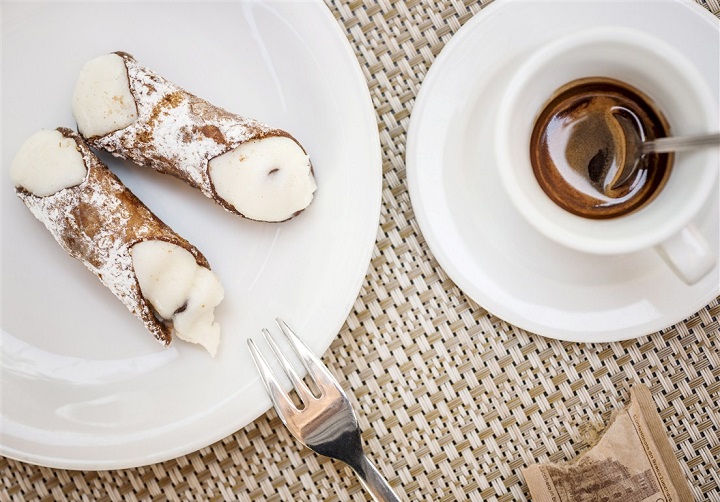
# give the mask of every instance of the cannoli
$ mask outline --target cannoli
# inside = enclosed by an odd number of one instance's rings
[[[200,251],[161,221],[124,185],[91,150],[78,134],[68,129],[60,128],[54,130],[41,130],[29,138],[21,147],[11,164],[11,174],[19,197],[52,234],[58,243],[73,257],[79,260],[109,288],[161,343],[169,345],[174,334],[184,340],[201,344],[214,356],[219,342],[220,328],[214,320],[214,310],[223,298],[223,288]]]
[[[308,155],[298,141],[287,132],[229,112],[195,96],[139,64],[130,54],[116,51],[87,62],[79,73],[73,95],[72,106],[79,131],[91,146],[105,150],[114,155],[180,178],[229,211],[254,220],[276,222],[287,220],[304,210],[311,203],[316,187],[313,171]]]

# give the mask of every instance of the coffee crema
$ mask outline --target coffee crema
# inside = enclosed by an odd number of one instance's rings
[[[592,77],[572,81],[556,91],[544,107],[536,120],[531,137],[530,151],[532,167],[536,178],[543,190],[557,205],[574,214],[587,218],[602,219],[622,216],[641,208],[657,195],[668,179],[673,161],[673,154],[649,154],[642,157],[637,170],[629,179],[622,179],[623,167],[632,160],[628,157],[643,141],[668,136],[669,126],[664,116],[647,96],[627,83],[605,77]]]

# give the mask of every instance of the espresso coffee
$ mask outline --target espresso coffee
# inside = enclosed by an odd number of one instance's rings
[[[536,178],[545,193],[560,207],[579,216],[597,219],[618,217],[640,209],[657,195],[668,179],[673,163],[673,154],[648,154],[641,158],[637,169],[631,177],[626,176],[632,153],[644,141],[669,135],[669,126],[663,115],[646,95],[626,83],[612,79],[599,77],[576,80],[565,85],[552,96],[540,113],[535,123],[531,138],[530,151],[532,167]]]

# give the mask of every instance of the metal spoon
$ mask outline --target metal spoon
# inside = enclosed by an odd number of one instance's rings
[[[720,133],[712,133],[703,135],[685,136],[660,138],[642,143],[642,155],[650,153],[664,153],[674,151],[685,151],[705,147],[720,146]]]
[[[720,133],[715,133],[699,135],[670,137],[659,138],[643,142],[636,127],[622,127],[627,133],[635,136],[629,139],[626,143],[627,147],[626,160],[622,168],[623,170],[617,177],[613,184],[613,188],[617,188],[633,177],[643,156],[653,153],[658,153],[677,152],[709,147],[720,147]]]

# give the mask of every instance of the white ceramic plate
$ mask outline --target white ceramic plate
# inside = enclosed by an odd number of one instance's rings
[[[366,84],[350,44],[323,3],[119,3],[3,4],[2,345],[2,455],[53,467],[92,469],[129,467],[161,461],[199,449],[247,425],[271,406],[248,354],[246,339],[274,326],[275,316],[283,316],[319,355],[326,350],[347,317],[367,271],[379,220],[381,185],[381,160],[375,117]],[[128,51],[145,65],[213,103],[291,131],[311,154],[319,187],[313,204],[295,220],[280,224],[263,224],[234,217],[176,179],[106,157],[112,168],[157,215],[201,249],[224,284],[226,296],[216,315],[224,330],[218,355],[214,360],[200,347],[178,341],[165,350],[80,263],[68,257],[16,197],[7,171],[13,155],[23,141],[38,129],[74,125],[69,102],[77,72],[86,60],[114,50]]]
[[[720,272],[717,267],[700,282],[691,287],[681,282],[652,250],[614,257],[589,255],[564,248],[539,234],[519,215],[502,189],[494,154],[494,130],[498,101],[517,67],[539,45],[566,34],[598,26],[624,26],[647,32],[679,48],[702,72],[715,95],[719,96],[720,32],[717,19],[691,1],[662,2],[595,2],[505,1],[492,3],[464,25],[443,49],[424,80],[412,114],[407,147],[407,172],[410,195],[419,225],[439,263],[465,293],[492,312],[511,323],[544,336],[570,341],[599,342],[632,338],[668,327],[697,311],[719,294]],[[695,222],[720,256],[717,187],[703,215]]]

